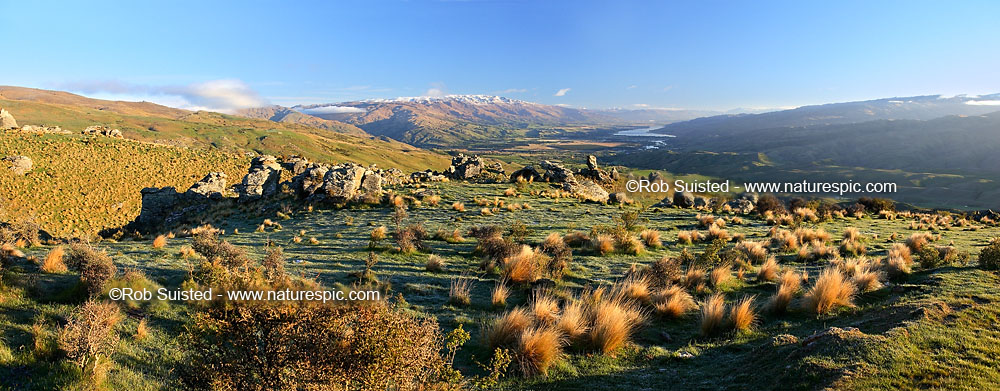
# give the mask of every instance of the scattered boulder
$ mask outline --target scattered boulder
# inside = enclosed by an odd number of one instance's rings
[[[729,202],[727,204],[732,210],[734,212],[738,214],[748,214],[753,212],[754,208],[754,203],[747,199],[740,198]]]
[[[405,175],[402,171],[396,168],[392,168],[387,170],[383,170],[381,174],[383,186],[398,186],[409,182],[410,178]]]
[[[227,191],[227,174],[220,172],[213,172],[208,174],[201,180],[192,185],[185,193],[188,197],[193,199],[206,198],[215,200],[224,198]]]
[[[799,343],[799,339],[796,336],[788,334],[781,334],[774,336],[771,340],[771,345],[775,347],[787,345],[791,345]]]
[[[374,166],[366,170],[362,179],[359,196],[362,201],[368,203],[376,203],[381,198],[383,191],[382,183],[384,182],[380,171],[374,168]]]
[[[306,169],[310,167],[310,163],[307,159],[297,156],[292,156],[292,157],[285,159],[281,162],[281,167],[285,170],[289,171],[293,175],[298,176],[304,173]]]
[[[695,198],[693,194],[689,192],[674,192],[672,204],[678,207],[683,208],[690,208],[695,206]]]
[[[751,203],[755,205],[758,203],[759,199],[759,195],[756,193],[743,192],[745,193],[741,193],[738,199],[751,201]]]
[[[2,159],[8,169],[12,171],[16,175],[25,175],[32,170],[33,166],[33,162],[30,158],[26,156],[19,156],[7,156]]]
[[[501,175],[499,176],[505,175],[505,170],[500,162],[492,162],[486,166],[485,170],[490,173],[497,175]]]
[[[446,176],[435,172],[429,169],[428,170],[415,172],[411,174],[411,180],[414,182],[439,182],[444,181],[448,178]]]
[[[532,182],[544,180],[542,176],[532,165],[528,165],[517,171],[511,174],[510,178],[511,182],[526,181]]]
[[[648,175],[648,179],[651,183],[666,182],[667,180],[665,176],[659,171],[653,171]]]
[[[587,161],[587,168],[580,170],[577,175],[593,180],[597,182],[606,184],[617,180],[618,174],[617,170],[613,170],[611,174],[600,168],[597,162],[597,158],[593,155],[589,155]]]
[[[0,108],[0,130],[13,129],[19,128],[18,125],[14,117],[9,112],[4,109]]]
[[[618,204],[630,204],[634,201],[624,192],[616,192],[611,194],[610,194],[609,198],[610,202]]]
[[[300,196],[304,197],[316,193],[323,185],[327,173],[330,169],[328,165],[318,164],[311,164],[303,173],[292,181],[301,183],[298,187]]]
[[[239,189],[239,195],[240,201],[248,201],[271,196],[277,193],[282,168],[275,157],[269,155],[256,158],[252,160],[250,169],[248,173],[243,179]]]
[[[470,179],[480,176],[485,168],[485,164],[480,156],[467,156],[461,153],[452,158],[451,166],[445,171],[445,175],[453,179],[457,179],[461,180]]]
[[[590,180],[575,181],[567,182],[563,185],[564,190],[571,192],[574,195],[586,201],[602,203],[607,203],[609,200],[609,194],[603,187]]]
[[[543,179],[548,182],[568,183],[575,181],[575,177],[572,171],[557,163],[551,162],[546,160],[540,163],[540,167],[546,171],[543,175]]]
[[[700,196],[696,196],[694,200],[694,205],[692,205],[696,208],[704,208],[709,207],[711,203],[710,200],[705,197]]]
[[[348,163],[341,165],[332,167],[326,174],[322,188],[322,194],[334,202],[339,203],[345,203],[353,200],[358,196],[365,174],[368,170],[364,167],[353,163]]]
[[[123,138],[123,134],[120,130],[101,125],[94,125],[88,127],[84,129],[81,133],[85,135],[93,135],[109,137],[114,138]]]
[[[49,127],[41,126],[25,125],[19,129],[22,133],[43,134],[70,134],[70,132],[64,130],[58,126],[53,126]]]

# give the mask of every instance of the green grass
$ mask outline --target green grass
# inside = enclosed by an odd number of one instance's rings
[[[763,314],[756,331],[707,339],[700,337],[695,313],[676,320],[653,319],[642,327],[632,344],[614,357],[585,352],[572,352],[550,369],[549,376],[524,379],[508,375],[501,386],[511,389],[832,389],[997,388],[1000,380],[990,369],[998,365],[996,320],[1000,312],[997,274],[962,266],[917,271],[908,281],[857,297],[857,306],[819,317],[799,310],[780,316]],[[391,209],[383,206],[337,209],[295,210],[287,220],[238,212],[221,224],[225,239],[249,249],[259,259],[268,240],[284,248],[290,272],[317,278],[325,287],[350,286],[364,267],[370,230],[380,225],[392,226]],[[455,365],[467,376],[483,374],[475,362],[487,362],[490,354],[478,337],[482,321],[500,312],[490,306],[490,292],[498,276],[478,271],[479,259],[471,255],[476,240],[469,238],[464,243],[429,242],[432,251],[448,261],[443,273],[425,271],[427,253],[399,254],[392,251],[390,238],[377,249],[380,261],[373,270],[392,295],[403,294],[410,310],[436,317],[445,331],[461,325],[474,336],[459,352]],[[529,184],[517,197],[503,197],[507,184],[473,184],[452,182],[428,185],[443,198],[438,207],[410,207],[407,223],[422,222],[430,232],[488,224],[507,226],[520,220],[533,230],[525,242],[539,243],[551,232],[587,231],[596,224],[611,224],[622,208],[530,196],[529,191],[548,189],[548,183]],[[54,357],[33,360],[29,329],[39,315],[48,319],[52,331],[78,301],[61,293],[73,288],[75,275],[39,275],[36,264],[22,262],[7,269],[0,308],[0,336],[15,354],[16,365],[0,365],[0,376],[22,369],[38,382],[27,389],[57,389],[75,381],[73,371]],[[119,329],[123,337],[108,379],[112,389],[183,389],[176,369],[185,362],[178,340],[187,319],[187,307],[177,302],[162,307],[140,310],[136,314],[149,316],[150,337],[142,342],[131,338],[139,318],[130,316]],[[686,248],[697,254],[706,245],[677,246],[676,231],[696,229],[695,211],[651,208],[642,213],[645,227],[661,230],[665,246],[637,257],[616,253],[602,257],[576,249],[568,275],[557,283],[557,289],[574,291],[619,280],[633,263],[644,264]],[[165,249],[153,250],[150,238],[100,243],[120,267],[138,267],[163,287],[176,288],[187,278],[190,261],[176,255],[191,239],[172,238]],[[867,243],[869,255],[881,256],[890,245],[889,234],[900,233],[899,243],[912,232],[908,220],[836,219],[807,227],[822,227],[838,239],[846,227],[855,227],[870,238]],[[977,255],[979,248],[999,233],[995,226],[976,230],[941,230],[942,241]],[[801,339],[832,326],[857,328],[863,333],[823,339],[810,346],[772,343],[774,335],[789,334]],[[754,293],[762,301],[774,291],[774,283],[756,283],[748,270],[746,282],[735,280],[722,288],[729,301]],[[473,281],[470,306],[457,307],[448,303],[449,280],[467,273]],[[528,203],[533,209],[514,211],[501,210],[495,216],[481,216],[474,197],[499,198],[507,202]],[[728,224],[729,233],[741,233],[751,240],[763,240],[769,227],[757,218],[746,218],[743,225]],[[793,253],[778,254],[781,264],[809,270],[813,281],[824,264],[798,264]],[[513,289],[507,308],[525,304],[530,294],[526,289]],[[283,228],[254,232],[266,217],[279,222]],[[47,248],[26,249],[27,255],[43,258]],[[464,202],[468,210],[463,213],[450,209],[453,202]],[[940,303],[946,304],[952,312],[939,316]],[[304,229],[301,244],[292,240]],[[309,237],[317,237],[319,244],[309,245]],[[350,215],[353,225],[343,224]]]

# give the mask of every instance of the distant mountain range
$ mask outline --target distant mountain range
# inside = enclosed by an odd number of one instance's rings
[[[879,99],[875,100],[805,106],[793,109],[754,114],[718,115],[669,124],[657,132],[680,136],[696,135],[700,137],[710,137],[725,136],[749,130],[794,127],[859,123],[876,120],[928,120],[953,115],[975,116],[1000,111],[1000,94],[979,96],[964,96],[946,97],[934,95]]]

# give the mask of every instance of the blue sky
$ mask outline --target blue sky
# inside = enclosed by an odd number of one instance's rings
[[[921,94],[980,94],[1000,92],[1000,1],[798,1],[794,2],[636,1],[327,1],[307,2],[221,1],[61,2],[0,0],[1,84],[67,90],[104,98],[143,99],[178,106],[222,109],[259,103],[294,104],[441,94],[494,94],[543,103],[593,108],[618,107],[666,107],[712,109],[776,107]]]

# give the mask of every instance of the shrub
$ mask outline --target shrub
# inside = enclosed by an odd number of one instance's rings
[[[40,268],[40,270],[45,273],[65,273],[68,269],[64,261],[65,250],[63,246],[58,246],[49,251]]]
[[[681,278],[681,263],[679,258],[665,256],[654,262],[647,268],[646,273],[650,278],[651,282],[654,286],[665,287],[680,282]]]
[[[425,270],[433,272],[442,272],[445,266],[445,260],[439,256],[433,254],[429,256],[427,261],[425,265]]]
[[[700,331],[702,336],[711,336],[716,335],[722,331],[726,308],[723,294],[716,293],[706,298],[702,305],[700,320]]]
[[[69,264],[69,268],[79,271],[81,280],[86,287],[88,294],[92,296],[100,293],[103,289],[106,283],[113,277],[116,272],[116,268],[110,256],[105,251],[99,251],[88,245],[80,244],[76,244],[70,247]]]
[[[592,345],[603,354],[611,354],[626,344],[643,319],[641,312],[630,303],[619,298],[614,298],[607,300],[603,300],[594,304],[592,310],[593,317],[590,338]]]
[[[83,370],[86,375],[91,379],[99,382],[110,364],[108,360],[117,345],[118,337],[114,330],[120,319],[120,313],[117,306],[113,303],[99,302],[91,300],[84,303],[71,314],[66,324],[60,331],[58,337],[58,345],[66,354],[67,358]]]
[[[196,314],[184,340],[191,354],[184,378],[190,388],[263,390],[286,389],[327,389],[349,384],[352,390],[412,390],[434,388],[454,373],[442,353],[444,342],[434,319],[418,318],[379,302],[370,305],[350,306],[240,305],[227,309],[210,309]]]
[[[195,236],[192,242],[192,246],[194,250],[210,261],[218,261],[224,266],[231,269],[243,268],[252,262],[244,250],[231,244],[227,241],[219,239],[216,232],[208,231]]]
[[[986,270],[996,270],[1000,269],[1000,238],[993,238],[991,242],[980,251],[979,258],[979,263],[980,267]]]
[[[857,203],[863,205],[867,211],[874,214],[884,211],[891,212],[895,211],[895,201],[884,198],[875,198],[863,197],[858,199]]]
[[[640,237],[644,244],[649,247],[656,248],[662,247],[662,242],[660,238],[660,232],[656,230],[651,229],[647,229],[640,232]]]
[[[751,296],[738,300],[730,309],[729,320],[729,324],[732,329],[736,331],[744,331],[749,329],[754,326],[757,320],[757,316],[753,304],[755,298]]]
[[[755,210],[762,216],[769,212],[777,214],[782,214],[787,213],[784,203],[774,196],[769,194],[759,196],[757,205],[755,206]]]
[[[841,273],[839,269],[830,267],[826,269],[821,273],[813,287],[806,293],[804,304],[805,308],[819,314],[824,314],[836,308],[844,306],[853,306],[852,300],[857,288]]]
[[[397,231],[395,236],[398,252],[406,254],[416,251],[425,251],[429,248],[423,243],[428,237],[427,232],[422,224],[412,224],[398,231]]]
[[[547,375],[549,368],[555,360],[561,356],[564,342],[559,330],[549,327],[533,327],[525,330],[521,333],[515,354],[522,372],[526,377],[538,374]]]
[[[557,233],[550,233],[540,246],[540,250],[552,259],[546,266],[545,272],[554,278],[559,279],[569,267],[572,257],[572,251],[563,239],[563,237]]]

